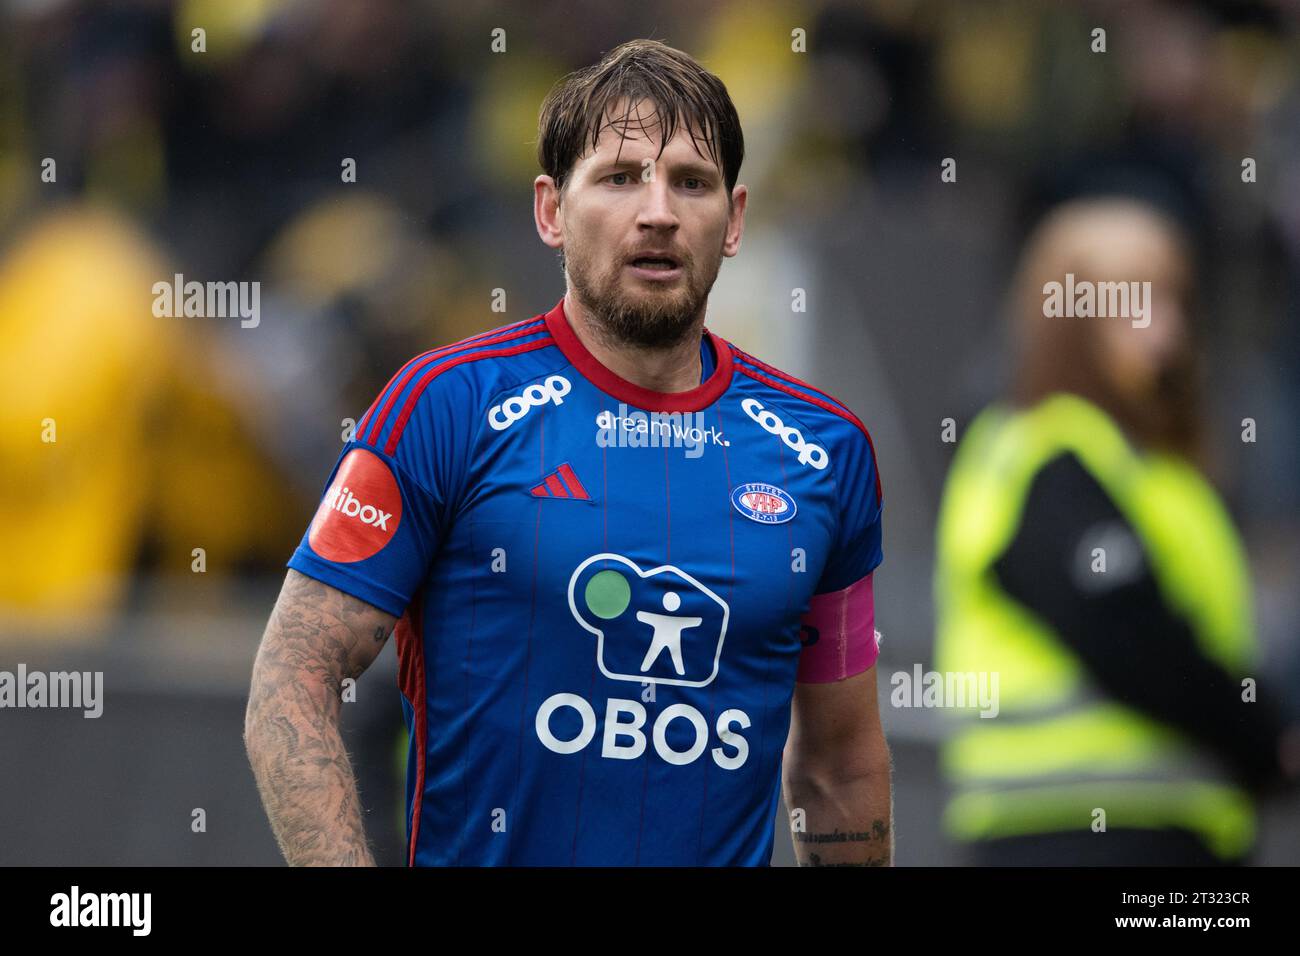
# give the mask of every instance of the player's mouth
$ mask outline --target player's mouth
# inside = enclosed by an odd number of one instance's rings
[[[628,266],[636,277],[650,281],[661,282],[671,281],[680,277],[683,272],[681,261],[674,257],[665,253],[653,252],[647,252],[628,260]]]

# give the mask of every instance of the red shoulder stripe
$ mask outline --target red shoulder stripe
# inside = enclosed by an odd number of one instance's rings
[[[423,391],[441,373],[458,365],[483,359],[513,355],[550,346],[554,341],[548,334],[543,338],[513,346],[481,352],[459,354],[426,371],[412,390],[406,401],[385,445],[385,453],[390,455],[394,454],[405,426],[413,412]],[[501,339],[519,337],[519,332]],[[533,334],[530,330],[523,334]]]
[[[454,350],[471,347],[492,336],[498,335],[518,329],[523,326],[541,321],[541,317],[533,317],[509,325],[472,336],[447,345],[436,347],[414,357],[402,365],[379,392],[369,408],[359,421],[355,434],[363,438],[369,421],[373,425],[373,417],[377,408],[394,383],[414,364],[427,357],[448,353]]]
[[[388,394],[394,383],[416,363],[431,356],[445,355],[455,351],[485,344],[487,339],[541,321],[541,316],[535,316],[530,319],[524,319],[498,329],[491,329],[468,338],[422,352],[398,369],[376,396],[357,425],[356,434],[365,440],[364,435],[369,424],[374,425],[374,412],[383,400],[383,395]],[[373,435],[368,442],[373,445],[378,432],[372,428]]]
[[[735,366],[745,374],[753,378],[794,397],[799,398],[836,415],[855,425],[864,435],[868,442],[872,457],[873,470],[875,474],[875,488],[879,502],[883,502],[882,485],[873,442],[869,432],[863,423],[852,413],[813,396],[799,393],[787,384],[772,379],[742,364]]]
[[[784,381],[821,396],[837,404],[852,417],[853,413],[848,409],[848,405],[830,394],[762,361],[732,345],[733,351],[737,352],[742,360]]]
[[[370,434],[363,440],[373,445],[377,439],[397,398],[417,373],[437,359],[471,349],[515,339],[545,330],[543,325],[533,328],[518,327],[527,325],[535,321],[530,319],[484,337],[477,337],[427,352],[408,363],[398,374],[401,378],[397,385],[388,392],[388,398],[382,409],[374,418],[370,427]]]

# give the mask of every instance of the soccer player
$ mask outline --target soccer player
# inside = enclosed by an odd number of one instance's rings
[[[723,84],[687,55],[654,41],[632,41],[557,84],[541,108],[534,212],[540,239],[562,253],[567,292],[550,311],[417,356],[398,371],[368,409],[330,476],[322,502],[294,555],[255,664],[244,735],[258,785],[281,850],[292,864],[371,864],[354,779],[338,730],[341,682],[363,672],[395,629],[402,704],[410,735],[407,787],[409,865],[768,865],[782,780],[797,858],[806,865],[889,865],[892,861],[890,763],[877,708],[872,573],[881,560],[881,484],[868,431],[843,403],[742,351],[704,327],[707,298],[722,260],[739,252],[748,190],[736,182],[744,148],[738,116]]]

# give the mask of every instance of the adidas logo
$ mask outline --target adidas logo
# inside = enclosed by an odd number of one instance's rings
[[[583,500],[592,500],[590,496],[567,461],[553,472],[546,476],[543,482],[533,487],[530,491],[531,496],[545,498],[571,498]]]

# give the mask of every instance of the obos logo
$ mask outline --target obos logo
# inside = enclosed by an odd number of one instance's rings
[[[779,436],[785,444],[795,452],[800,463],[821,470],[826,468],[829,461],[827,453],[821,446],[805,442],[799,429],[785,426],[782,420],[753,398],[746,398],[741,402],[742,408],[749,417],[770,433]]]
[[[596,636],[596,662],[607,678],[632,682],[697,687],[707,686],[716,678],[729,617],[729,606],[719,596],[682,569],[666,565],[643,571],[625,556],[602,552],[583,561],[571,575],[568,590],[569,607],[579,625]],[[578,694],[558,693],[544,701],[536,715],[535,728],[541,743],[555,753],[570,754],[582,750],[595,738],[596,709]],[[649,735],[658,756],[672,765],[688,765],[700,757],[709,744],[710,730],[704,715],[690,704],[674,703],[658,713]],[[601,757],[612,759],[636,759],[647,750],[647,707],[637,699],[609,698],[606,703]],[[736,730],[750,727],[750,717],[739,709],[727,709],[718,715],[713,731],[719,743],[712,751],[712,758],[722,769],[737,769],[748,757],[748,744]],[[579,725],[576,733],[562,739],[552,726],[562,721],[561,731]]]
[[[568,591],[569,607],[578,623],[597,637],[597,663],[602,673],[611,679],[699,687],[709,685],[716,675],[729,617],[729,606],[710,589],[679,568],[665,565],[643,573],[629,558],[605,552],[586,559],[572,573]]]
[[[530,385],[519,395],[511,397],[501,404],[491,407],[487,416],[490,426],[497,431],[503,431],[515,422],[526,416],[532,407],[540,406],[553,402],[557,405],[563,404],[563,399],[571,390],[571,383],[561,375],[550,375],[543,383]]]
[[[371,452],[360,448],[350,451],[337,470],[335,478],[314,516],[309,535],[309,545],[320,556],[335,562],[355,562],[374,555],[392,540],[401,519],[402,505],[400,492],[388,464]]]

